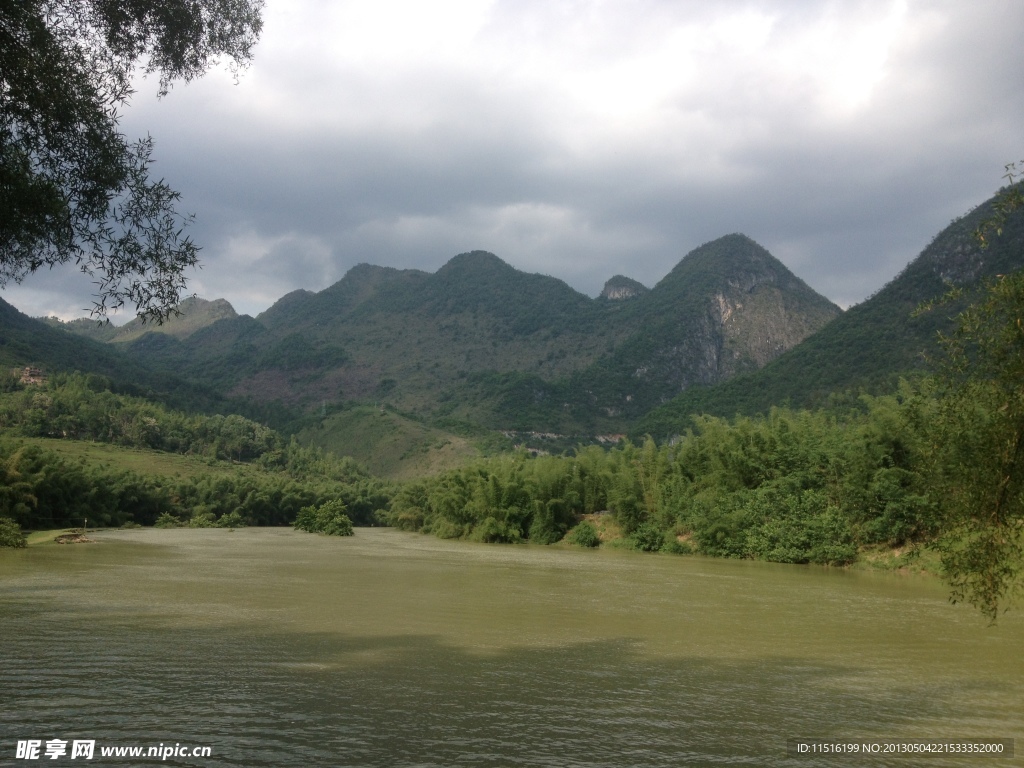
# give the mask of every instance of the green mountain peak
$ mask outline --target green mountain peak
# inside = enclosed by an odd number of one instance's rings
[[[639,282],[623,275],[615,275],[606,282],[599,296],[601,298],[613,301],[619,301],[634,298],[648,293],[650,289]]]
[[[1001,235],[992,239],[988,248],[981,247],[973,232],[992,212],[992,199],[945,227],[901,273],[870,298],[854,306],[802,342],[754,372],[706,387],[690,389],[648,414],[637,427],[638,433],[665,435],[683,431],[694,412],[731,417],[737,413],[753,414],[766,411],[773,405],[788,403],[801,408],[822,404],[834,393],[866,391],[875,393],[892,390],[898,377],[925,370],[927,358],[938,353],[937,334],[951,330],[951,320],[964,306],[963,302],[924,313],[914,312],[924,303],[941,297],[954,285],[970,288],[982,280],[1024,268],[1024,215],[1008,219]]]

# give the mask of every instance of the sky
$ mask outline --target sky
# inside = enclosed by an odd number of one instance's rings
[[[617,273],[653,286],[694,247],[739,231],[760,243],[815,289],[844,308],[863,301],[898,274],[943,227],[992,195],[1002,184],[1005,164],[1024,158],[1024,99],[1020,47],[1024,34],[1024,3],[1013,0],[455,0],[266,0],[263,31],[253,64],[236,79],[222,66],[158,99],[156,78],[141,79],[121,124],[128,138],[153,135],[156,173],[182,194],[179,208],[196,216],[188,232],[201,247],[202,267],[190,274],[188,293],[229,300],[237,311],[255,315],[294,289],[323,290],[360,262],[434,271],[460,252],[487,249],[520,270],[553,275],[592,297]],[[0,295],[29,315],[88,316],[93,288],[89,279],[68,267],[35,274]]]

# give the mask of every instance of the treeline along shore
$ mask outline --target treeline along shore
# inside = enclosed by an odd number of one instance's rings
[[[491,542],[554,543],[602,512],[629,544],[641,549],[801,563],[846,564],[856,560],[859,547],[882,544],[896,547],[927,538],[934,525],[925,479],[928,413],[935,399],[908,384],[900,394],[884,397],[863,396],[818,412],[776,408],[766,418],[698,418],[691,430],[668,443],[579,448],[573,455],[531,457],[524,453],[496,456],[433,476],[400,484],[371,477],[351,460],[303,447],[244,417],[189,415],[110,390],[110,381],[98,376],[71,374],[52,377],[42,387],[9,382],[0,400],[0,464],[5,490],[0,512],[26,530],[79,526],[85,517],[94,525],[113,526],[175,521],[182,525],[290,525],[302,508],[340,498],[355,525],[384,524],[441,536]],[[41,438],[107,443],[125,448],[177,454],[187,461],[178,466],[125,468],[115,452],[99,463],[68,455]]]

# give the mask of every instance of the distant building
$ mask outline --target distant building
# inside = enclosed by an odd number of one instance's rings
[[[44,385],[46,378],[42,370],[43,369],[29,366],[23,369],[20,376],[20,383],[27,385]]]

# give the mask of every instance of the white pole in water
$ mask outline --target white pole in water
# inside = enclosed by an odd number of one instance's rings
[[[84,521],[83,531],[83,535],[84,537],[87,532],[87,518],[85,518]]]

